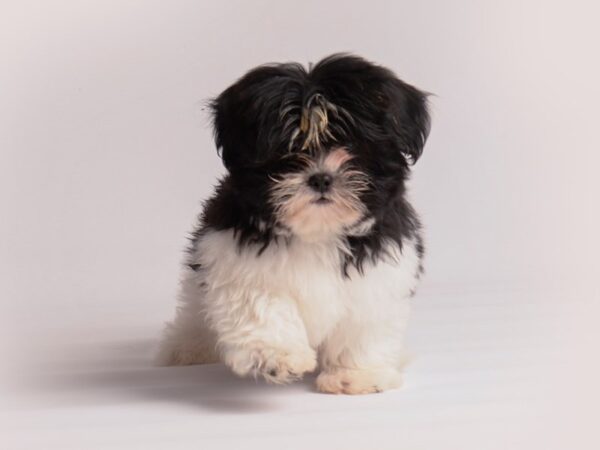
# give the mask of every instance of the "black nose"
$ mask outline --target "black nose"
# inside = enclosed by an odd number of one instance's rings
[[[309,177],[307,182],[310,187],[317,192],[324,193],[330,190],[333,181],[333,177],[326,173],[318,173]]]

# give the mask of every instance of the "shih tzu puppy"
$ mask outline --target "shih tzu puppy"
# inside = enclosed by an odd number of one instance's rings
[[[162,364],[183,365],[222,361],[240,376],[260,376],[275,384],[294,381],[318,368],[317,387],[321,392],[359,394],[383,391],[400,386],[404,336],[411,300],[422,270],[423,247],[418,217],[404,195],[410,166],[420,157],[430,128],[426,94],[397,78],[391,71],[355,56],[340,54],[325,58],[309,70],[295,63],[264,65],[250,71],[211,102],[216,145],[228,172],[205,205],[185,259],[179,303],[175,320],[167,325],[159,354]]]

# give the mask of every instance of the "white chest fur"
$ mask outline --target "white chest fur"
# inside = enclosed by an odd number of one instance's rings
[[[295,240],[277,245],[272,244],[258,255],[259,247],[239,247],[231,231],[209,231],[199,241],[193,260],[203,266],[200,275],[206,287],[206,302],[225,302],[223,296],[239,295],[253,297],[259,292],[265,293],[273,303],[280,299],[286,299],[294,302],[303,322],[310,345],[315,348],[329,335],[343,317],[353,316],[358,320],[378,320],[377,316],[387,314],[398,308],[388,308],[387,304],[400,302],[409,296],[417,283],[419,261],[414,242],[406,239],[401,253],[390,244],[389,257],[375,264],[366,263],[362,275],[351,267],[347,277],[342,275],[340,251],[341,247],[338,241],[310,242]],[[204,304],[210,309],[214,305]]]

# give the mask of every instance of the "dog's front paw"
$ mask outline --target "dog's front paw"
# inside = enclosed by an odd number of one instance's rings
[[[314,371],[317,364],[315,351],[309,347],[299,347],[286,349],[269,346],[265,344],[255,344],[251,346],[225,350],[223,357],[224,362],[239,376],[262,376],[269,382],[277,384],[286,384],[300,379],[305,373]]]
[[[322,392],[337,394],[365,394],[381,392],[385,390],[401,387],[402,381],[400,372],[396,369],[392,368],[362,369],[338,368],[331,368],[319,374],[316,381],[317,389]]]

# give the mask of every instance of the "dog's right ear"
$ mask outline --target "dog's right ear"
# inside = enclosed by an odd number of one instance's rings
[[[269,65],[259,67],[249,72],[217,97],[211,103],[215,143],[226,168],[232,170],[256,166],[267,160],[281,146],[281,121],[280,112],[284,98],[292,90],[297,90],[301,67],[291,64]]]

